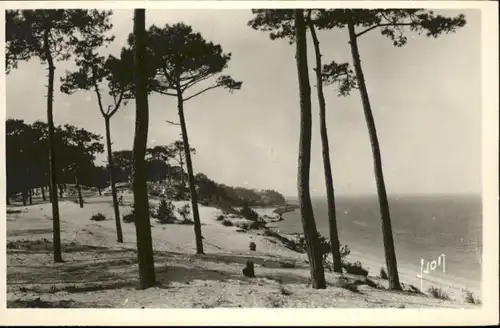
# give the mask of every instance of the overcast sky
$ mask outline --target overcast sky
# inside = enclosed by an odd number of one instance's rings
[[[466,15],[467,25],[456,33],[436,39],[412,37],[404,48],[394,48],[389,40],[375,30],[361,37],[359,43],[362,63],[379,135],[387,190],[389,194],[412,193],[426,194],[445,193],[479,193],[481,189],[481,112],[480,11],[460,11]],[[195,172],[203,172],[218,183],[262,189],[271,188],[290,196],[296,195],[299,124],[299,106],[297,76],[293,47],[285,41],[271,41],[266,33],[255,31],[246,25],[252,17],[250,10],[148,10],[146,14],[147,26],[181,22],[191,25],[208,40],[221,44],[224,50],[233,54],[226,73],[243,82],[242,89],[231,95],[223,90],[212,90],[186,103],[185,112],[191,146],[198,150],[193,159]],[[325,90],[330,150],[335,188],[339,194],[372,194],[376,191],[369,140],[358,91],[346,98],[338,98],[331,87]],[[46,67],[35,61],[23,63],[7,77],[7,117],[23,119],[30,123],[36,120],[46,121]],[[59,78],[72,64],[57,62],[54,113],[56,125],[69,123],[104,135],[104,122],[93,93],[83,91],[70,96],[59,93]],[[176,101],[174,97],[152,95],[149,99],[150,119],[148,145],[167,144],[179,138],[180,127],[167,124],[165,120],[177,121]],[[313,111],[313,140],[311,174],[311,192],[313,196],[325,196],[314,72],[312,43],[308,39]],[[132,101],[114,116],[111,124],[114,150],[132,149],[136,103]],[[319,33],[324,61],[350,61],[350,52],[346,30]],[[124,10],[113,13],[115,41],[109,48],[110,53],[118,54],[133,26],[133,10]],[[447,15],[457,15],[458,11],[447,11]]]

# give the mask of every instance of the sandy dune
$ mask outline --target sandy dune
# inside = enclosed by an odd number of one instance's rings
[[[84,208],[80,208],[74,201],[60,201],[60,208],[64,263],[54,264],[52,260],[51,204],[8,208],[21,212],[7,214],[7,298],[9,307],[135,307],[156,308],[267,307],[340,307],[344,308],[405,307],[448,307],[455,308],[476,307],[465,302],[458,285],[447,289],[453,300],[445,301],[422,294],[406,292],[391,292],[385,289],[386,281],[376,277],[364,277],[326,272],[328,288],[324,290],[314,290],[308,286],[309,272],[305,255],[288,249],[274,237],[263,236],[262,230],[243,230],[235,226],[225,227],[216,218],[223,213],[219,209],[199,205],[206,255],[195,255],[194,231],[192,225],[169,224],[163,225],[152,219],[152,229],[158,287],[139,291],[135,231],[135,224],[122,223],[125,243],[117,244],[111,196],[88,197]],[[378,273],[380,266],[375,260],[352,252],[348,260],[361,260],[364,266],[370,268],[370,274]],[[247,278],[241,274],[247,259],[255,263],[256,278]],[[132,194],[124,194],[124,205],[120,207],[121,216],[131,211]],[[108,220],[96,222],[90,220],[91,214],[102,212]],[[258,209],[259,214],[272,216],[272,209]],[[255,252],[248,251],[251,240],[258,246]],[[402,280],[418,287],[418,280],[407,281],[403,272]],[[235,224],[245,219],[232,217]],[[177,208],[187,202],[175,202]],[[154,199],[150,199],[150,203],[159,203]]]

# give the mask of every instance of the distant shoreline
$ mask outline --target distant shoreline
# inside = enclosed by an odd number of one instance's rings
[[[295,211],[296,209],[300,208],[300,206],[295,204],[288,204],[284,206],[281,206],[273,210],[273,212],[281,216],[282,215],[286,213]]]

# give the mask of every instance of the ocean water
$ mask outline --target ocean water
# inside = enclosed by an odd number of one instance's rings
[[[452,279],[467,286],[479,288],[481,280],[482,244],[482,211],[481,196],[404,196],[390,197],[389,201],[398,266],[411,269],[420,274],[421,259],[424,259],[426,268],[427,262],[436,261],[441,254],[445,254],[445,271],[438,267],[432,274],[445,279]],[[351,250],[364,253],[382,259],[381,266],[384,258],[381,221],[377,196],[351,197],[337,197],[336,201],[339,236],[341,244],[347,244]],[[325,199],[313,199],[313,204],[317,229],[325,237],[329,237],[328,228],[327,204]],[[275,229],[285,233],[302,232],[300,217],[300,210],[284,214],[284,220],[274,225]]]

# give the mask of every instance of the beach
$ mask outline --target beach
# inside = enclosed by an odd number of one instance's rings
[[[87,197],[84,209],[74,202],[66,200],[60,202],[63,255],[64,263],[53,264],[51,249],[52,232],[51,207],[49,203],[8,208],[12,212],[7,215],[7,299],[9,307],[25,307],[33,301],[44,302],[46,308],[67,300],[66,307],[396,307],[444,307],[461,308],[476,307],[464,301],[463,287],[451,281],[436,281],[435,287],[440,287],[450,295],[451,300],[443,300],[424,294],[405,292],[391,292],[387,290],[387,281],[377,276],[382,262],[374,256],[352,249],[348,261],[360,261],[370,272],[368,278],[347,274],[341,275],[325,270],[328,286],[326,290],[314,290],[309,287],[309,271],[306,254],[291,250],[261,229],[247,230],[241,228],[247,219],[225,214],[232,226],[224,226],[219,218],[224,212],[214,207],[199,205],[205,254],[196,256],[193,226],[180,224],[160,224],[151,218],[157,276],[160,286],[144,291],[137,290],[138,279],[135,228],[133,223],[122,223],[125,243],[117,244],[110,196]],[[413,269],[400,266],[401,279],[406,289],[420,286]],[[255,208],[256,212],[272,226],[280,221],[275,208]],[[244,277],[241,272],[248,260],[255,262],[255,278]],[[131,193],[126,193],[120,210],[122,215],[130,212],[133,199]],[[108,218],[103,221],[91,221],[89,217],[99,212]],[[249,242],[256,243],[256,251],[249,251]],[[178,209],[189,202],[173,202]],[[350,291],[347,282],[352,283],[357,291]],[[150,198],[150,203],[157,204],[159,200]]]
[[[467,195],[409,196],[390,196],[392,226],[400,275],[408,280],[413,280],[418,275],[423,275],[421,288],[426,289],[434,284],[455,286],[472,290],[479,295],[481,291],[482,222],[481,198],[477,195]],[[378,200],[375,196],[341,196],[336,198],[337,212],[337,221],[340,242],[349,246],[353,253],[367,257],[364,261],[368,264],[374,261],[373,273],[378,273],[385,263]],[[291,233],[302,231],[299,211],[285,213],[283,221],[273,225],[275,230]],[[313,203],[318,231],[328,237],[327,201],[314,198]],[[437,262],[434,270],[421,274],[433,261]],[[442,262],[440,266],[436,266],[438,261]],[[417,279],[419,287],[421,279]]]

